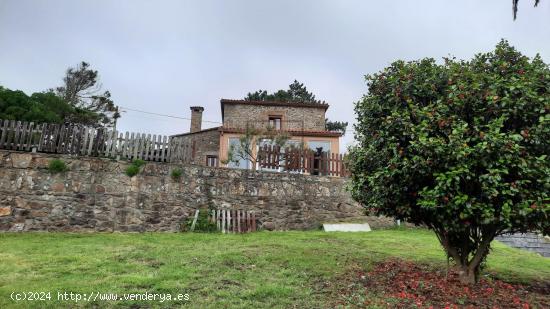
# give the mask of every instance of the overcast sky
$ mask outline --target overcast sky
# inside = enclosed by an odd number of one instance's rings
[[[330,119],[354,122],[353,104],[367,91],[363,75],[379,71],[396,59],[414,60],[423,57],[441,58],[450,54],[460,58],[469,58],[479,52],[491,50],[501,38],[507,39],[528,57],[540,53],[546,62],[550,62],[550,0],[542,0],[538,8],[534,8],[531,0],[521,0],[517,21],[512,20],[511,1],[493,0],[341,1],[221,1],[96,1],[60,1],[0,0],[0,85],[12,89],[20,89],[29,94],[60,85],[66,67],[86,61],[99,71],[104,89],[110,90],[116,104],[125,107],[184,117],[190,117],[190,106],[199,105],[205,107],[203,119],[209,121],[221,121],[219,98],[243,98],[247,92],[262,89],[273,91],[286,87],[295,79],[301,81],[320,99],[327,101],[331,106],[326,114]],[[170,134],[188,132],[189,121],[160,117],[128,111],[121,118],[118,129],[139,132]],[[353,141],[351,123],[341,148]],[[204,122],[203,129],[217,124]]]

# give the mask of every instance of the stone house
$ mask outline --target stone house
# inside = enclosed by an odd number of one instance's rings
[[[239,137],[243,135],[247,127],[264,128],[270,127],[283,132],[289,136],[288,145],[303,145],[311,149],[316,150],[320,148],[324,151],[339,153],[339,139],[343,135],[339,132],[327,131],[325,127],[325,114],[329,106],[328,104],[314,103],[303,103],[268,101],[253,101],[220,99],[222,121],[223,125],[217,127],[202,129],[202,114],[205,108],[198,106],[191,106],[191,121],[190,132],[171,136],[172,140],[181,143],[185,153],[183,162],[209,166],[223,166],[222,162],[227,158],[228,151],[232,145],[239,146]],[[249,168],[250,162],[243,160],[238,164],[229,163],[227,167],[244,168]]]

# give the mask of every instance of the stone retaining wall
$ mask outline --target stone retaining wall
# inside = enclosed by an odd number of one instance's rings
[[[536,252],[546,257],[550,257],[550,238],[539,235],[532,233],[518,233],[514,234],[502,235],[495,239],[509,246],[517,248]]]
[[[226,207],[256,211],[260,227],[268,230],[309,229],[320,227],[320,223],[346,221],[369,222],[373,228],[392,225],[390,218],[364,217],[362,208],[352,200],[344,188],[345,180],[341,178],[258,172],[218,168],[211,168],[194,165],[178,165],[148,162],[137,176],[129,177],[124,173],[128,162],[94,158],[76,158],[68,156],[0,151],[0,231],[178,231],[181,225],[197,208]],[[47,168],[49,161],[57,157],[67,163],[69,171],[59,174],[51,174]],[[170,178],[170,171],[175,168],[182,168],[183,176],[177,180]]]

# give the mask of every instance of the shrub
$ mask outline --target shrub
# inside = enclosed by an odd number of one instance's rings
[[[68,170],[68,168],[65,162],[59,159],[54,159],[49,162],[48,167],[49,172],[53,174],[60,173],[62,173]]]
[[[125,172],[127,176],[132,177],[136,175],[140,172],[140,169],[145,163],[146,162],[140,159],[135,159],[137,160],[132,160],[132,161],[131,165],[126,168]]]
[[[206,233],[214,233],[218,232],[216,223],[210,221],[208,215],[208,210],[204,209],[201,209],[194,228],[193,232]],[[191,231],[192,224],[194,219],[194,212],[193,215],[189,217],[183,228],[184,231]]]
[[[171,172],[171,176],[173,180],[179,180],[181,178],[183,171],[179,168],[174,168]]]
[[[136,160],[132,160],[132,164],[138,167],[138,168],[144,165],[145,165],[146,162],[144,160],[138,159],[134,159]]]
[[[125,172],[127,176],[132,177],[138,174],[140,170],[139,166],[137,166],[132,164],[126,168]]]
[[[369,94],[356,104],[357,122],[355,126],[357,145],[350,149],[351,189],[353,197],[360,202],[373,214],[390,216],[416,224],[426,226],[435,232],[448,257],[459,265],[462,282],[475,282],[495,236],[508,232],[538,231],[548,235],[550,231],[550,148],[550,68],[538,55],[532,60],[522,55],[503,40],[493,52],[476,55],[470,62],[447,59],[440,65],[431,59],[409,62],[397,61],[381,72],[367,76]]]

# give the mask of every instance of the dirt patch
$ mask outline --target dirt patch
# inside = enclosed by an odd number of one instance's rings
[[[422,308],[520,308],[524,309],[533,308],[550,308],[550,282],[533,283],[529,285],[513,284],[499,280],[487,278],[482,278],[478,284],[474,286],[463,285],[458,278],[458,273],[454,270],[434,270],[432,266],[394,259],[378,264],[368,273],[355,269],[351,275],[347,275],[349,282],[339,291],[341,303],[337,304],[352,307]]]

